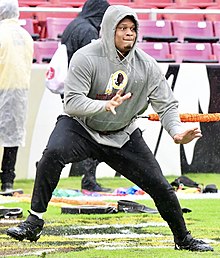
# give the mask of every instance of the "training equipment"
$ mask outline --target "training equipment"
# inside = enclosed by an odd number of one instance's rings
[[[76,206],[73,206],[61,207],[61,213],[66,214],[109,214],[116,213],[118,212],[116,208],[117,207],[110,206],[90,205],[80,205]]]
[[[11,218],[21,218],[23,216],[23,212],[22,208],[14,208],[4,207],[0,207],[0,218],[6,218],[4,219]]]
[[[182,122],[211,122],[220,121],[220,113],[202,114],[197,114],[183,113],[185,114],[180,114],[180,118]],[[138,116],[141,118],[147,118],[152,121],[159,121],[159,116],[156,114],[151,114],[147,116]]]
[[[119,200],[118,203],[118,209],[119,213],[121,211],[128,213],[146,213],[155,214],[159,212],[156,209],[150,208],[142,204],[139,204],[139,203],[127,200]]]

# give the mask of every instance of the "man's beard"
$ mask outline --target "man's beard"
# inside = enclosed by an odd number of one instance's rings
[[[126,45],[126,46],[123,48],[127,51],[131,50],[134,44],[133,43],[132,41],[131,43]]]

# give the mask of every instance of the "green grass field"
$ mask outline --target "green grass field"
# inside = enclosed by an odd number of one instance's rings
[[[211,199],[180,199],[181,206],[189,208],[193,211],[184,215],[188,228],[194,237],[203,239],[210,242],[215,251],[206,253],[179,251],[174,250],[173,238],[169,229],[162,219],[159,214],[155,214],[141,213],[137,214],[120,212],[115,214],[93,214],[89,215],[77,214],[61,214],[61,209],[60,205],[49,205],[48,210],[44,217],[45,221],[45,225],[43,233],[41,237],[36,243],[27,241],[19,242],[9,238],[5,233],[6,229],[13,225],[13,221],[0,221],[0,257],[36,257],[55,257],[60,258],[64,257],[107,258],[115,257],[119,258],[150,257],[164,257],[168,258],[179,257],[220,257],[220,199],[209,198]],[[220,183],[220,174],[187,174],[188,177],[197,182],[205,185],[215,183],[219,189]],[[114,189],[121,187],[129,187],[134,185],[125,178],[102,178],[97,180],[104,186]],[[81,177],[70,177],[72,178],[61,179],[57,188],[68,189],[80,189]],[[22,188],[25,194],[31,194],[33,186],[33,180],[17,180],[15,184],[15,188]],[[25,211],[22,220],[27,217],[30,204],[26,199],[21,202],[6,203],[1,205],[9,207],[21,207]],[[150,207],[154,208],[153,200],[137,200],[137,202],[142,203]],[[176,177],[167,177],[170,183]],[[110,198],[109,201],[114,202]]]

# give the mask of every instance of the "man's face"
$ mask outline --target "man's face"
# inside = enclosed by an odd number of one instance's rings
[[[133,46],[137,35],[136,32],[136,27],[134,21],[129,18],[124,18],[124,19],[120,21],[116,28],[115,37],[115,45],[118,50],[125,56],[130,51]]]

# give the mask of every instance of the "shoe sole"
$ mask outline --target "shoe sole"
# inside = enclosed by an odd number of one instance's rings
[[[0,195],[7,196],[12,196],[16,193],[19,194],[23,194],[24,193],[22,189],[14,189],[16,190],[11,189],[10,190],[2,191],[1,190]]]
[[[192,252],[207,252],[212,251],[212,252],[215,250],[211,249],[204,249],[206,250],[202,249],[203,250],[199,249],[194,249],[196,250],[192,249],[194,250],[190,249],[180,248],[182,249],[174,249],[177,250],[181,251],[186,250]]]
[[[205,247],[204,245],[203,249],[192,249],[189,247],[184,247],[186,248],[182,247],[178,247],[176,245],[174,249],[177,250],[181,251],[185,250],[193,252],[205,252],[212,251],[212,252],[215,250],[211,247],[209,246]]]
[[[25,240],[25,239],[30,241],[31,242],[38,242],[36,241],[40,238],[41,234],[40,232],[39,235],[38,234],[35,238],[31,238],[18,235],[18,234],[7,232],[7,235],[19,241],[21,241]]]

